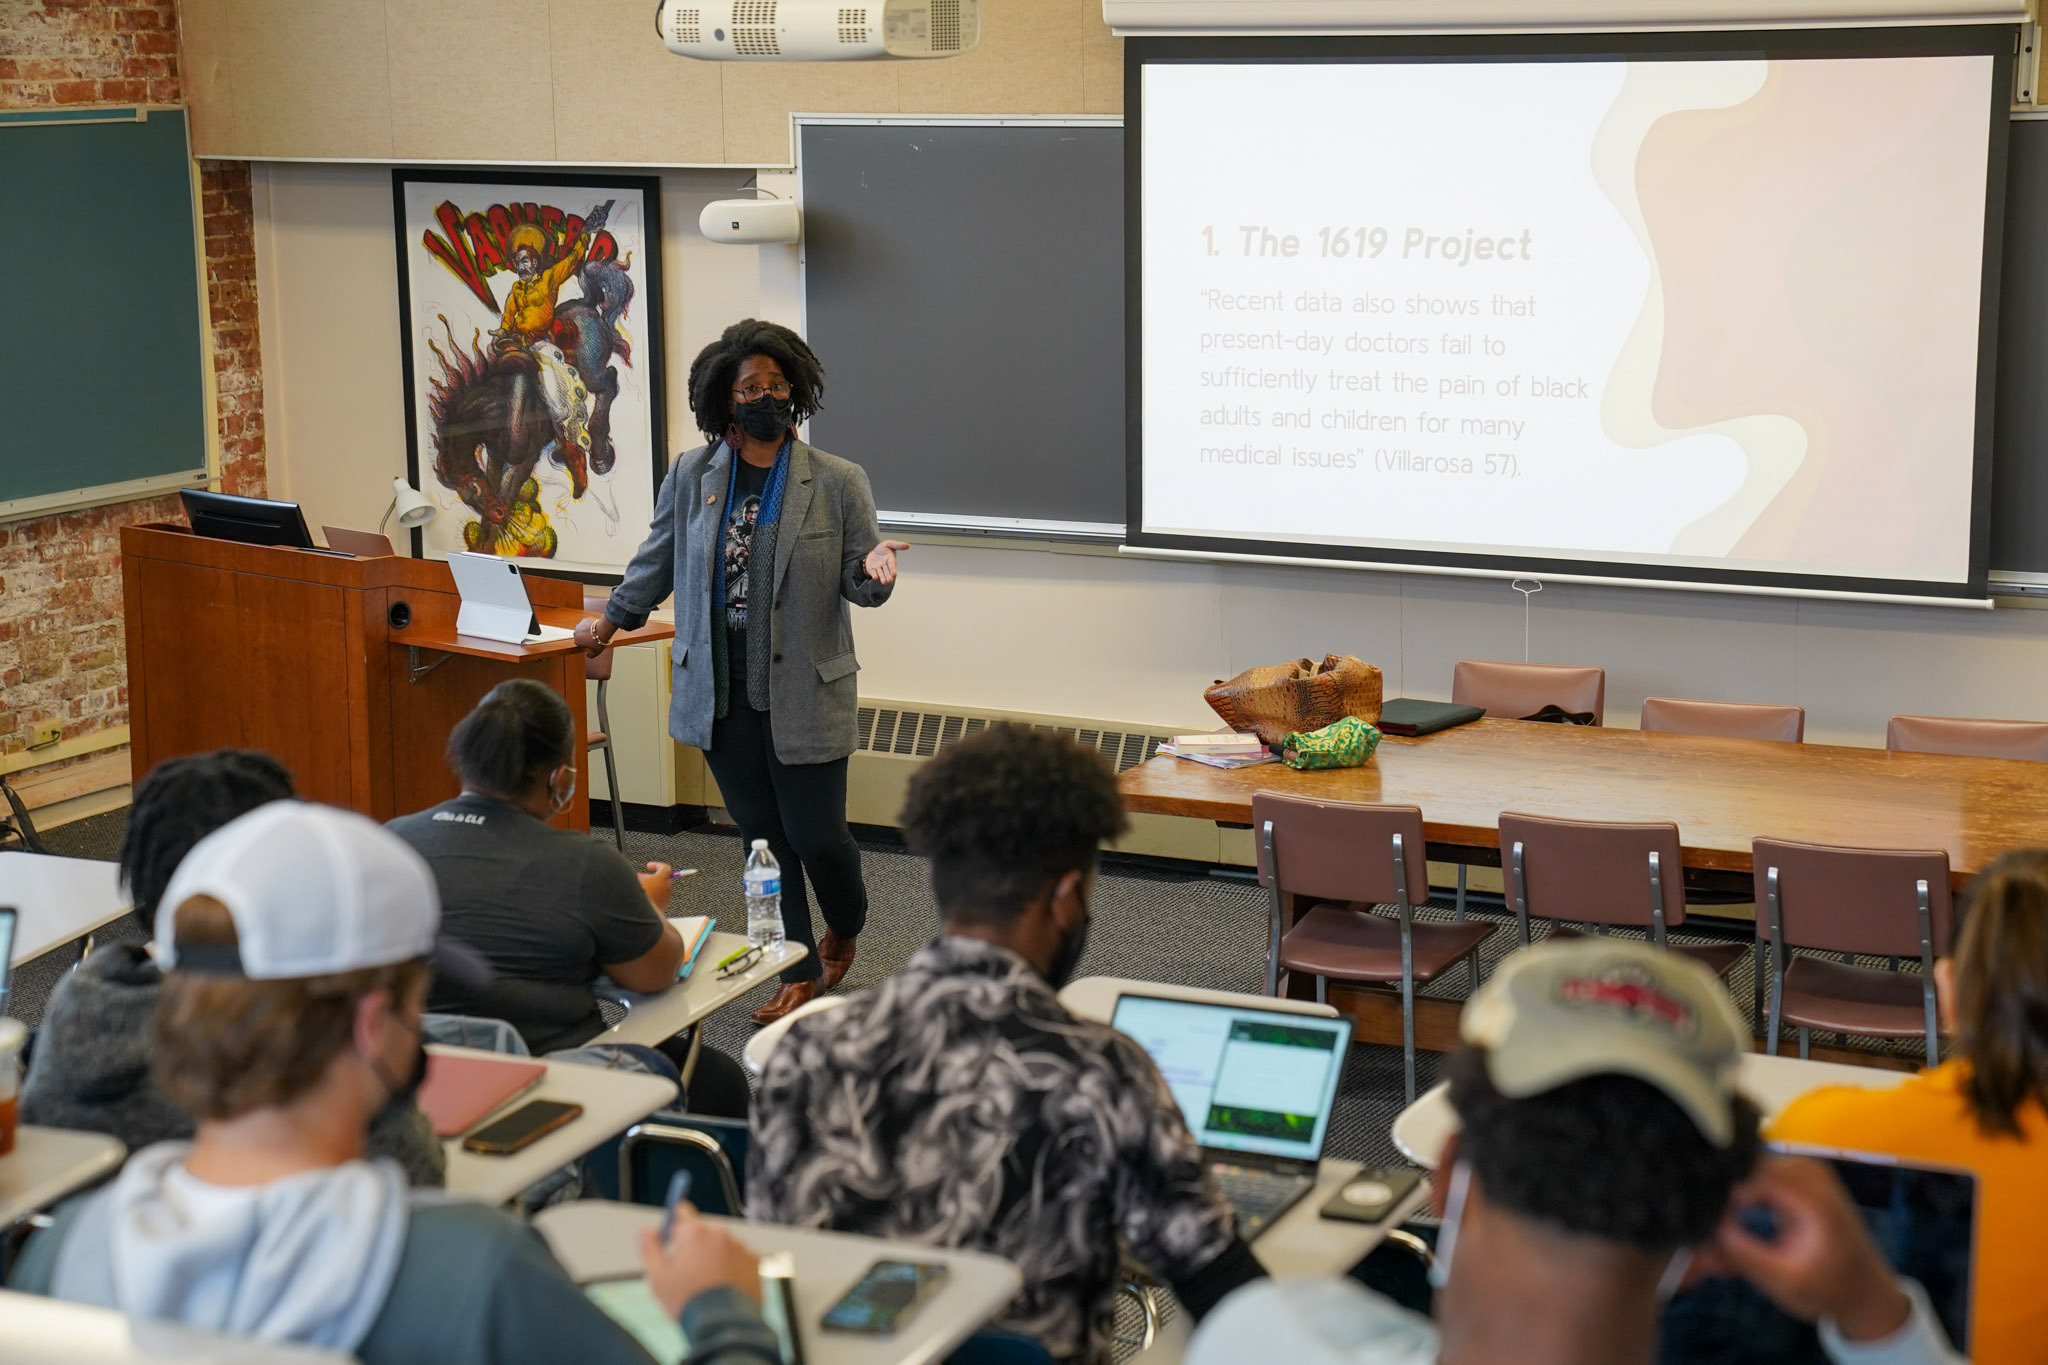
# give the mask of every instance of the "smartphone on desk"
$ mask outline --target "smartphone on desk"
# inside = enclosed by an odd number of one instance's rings
[[[870,1266],[859,1281],[825,1313],[820,1324],[828,1330],[886,1336],[896,1331],[921,1305],[938,1291],[950,1272],[944,1264],[881,1259]]]
[[[577,1118],[584,1112],[580,1104],[536,1099],[473,1132],[462,1141],[462,1150],[489,1155],[511,1155]]]
[[[1321,1217],[1328,1219],[1373,1224],[1381,1223],[1414,1190],[1422,1175],[1414,1169],[1391,1170],[1367,1167],[1336,1191],[1320,1210]]]

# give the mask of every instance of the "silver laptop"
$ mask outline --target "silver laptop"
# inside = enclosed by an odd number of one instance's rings
[[[534,612],[517,562],[492,555],[465,552],[449,555],[448,562],[461,598],[457,622],[457,633],[511,643],[529,644],[572,639],[574,633],[569,629],[540,625]]]
[[[1163,1075],[1201,1149],[1209,1172],[1238,1213],[1240,1234],[1250,1241],[1313,1188],[1352,1031],[1352,1021],[1283,1011],[1127,994],[1120,996],[1111,1024],[1143,1046]]]

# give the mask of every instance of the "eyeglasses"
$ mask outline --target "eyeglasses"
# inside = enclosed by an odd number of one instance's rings
[[[743,388],[734,390],[733,396],[742,402],[751,403],[770,396],[778,400],[790,398],[793,388],[787,380],[778,380],[771,384],[752,383]]]
[[[764,952],[763,946],[753,944],[738,956],[720,965],[717,969],[717,974],[720,979],[729,979],[747,972],[760,962]]]

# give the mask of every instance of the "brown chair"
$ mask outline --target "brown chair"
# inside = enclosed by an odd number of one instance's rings
[[[598,728],[586,734],[586,751],[602,748],[607,777],[610,810],[616,845],[623,852],[623,803],[619,789],[615,753],[608,716],[607,693],[613,670],[614,649],[608,647],[596,657],[587,657],[584,668],[586,680],[595,681]],[[608,596],[586,596],[583,600],[585,613],[601,616],[608,602]]]
[[[1451,702],[1481,707],[1490,718],[1524,719],[1541,711],[1546,705],[1555,705],[1567,712],[1593,714],[1593,725],[1604,724],[1604,669],[1588,666],[1461,660],[1454,667]]]
[[[1402,1004],[1406,1097],[1416,1098],[1414,990],[1470,957],[1493,931],[1489,925],[1416,923],[1412,908],[1428,898],[1426,845],[1419,807],[1322,801],[1259,793],[1253,797],[1252,818],[1258,844],[1259,876],[1271,894],[1266,994],[1278,994],[1280,969],[1314,975],[1318,1001],[1327,1001],[1327,980],[1399,985]],[[1287,901],[1313,904],[1288,924]],[[1386,903],[1397,909],[1392,919],[1362,908]]]
[[[2048,761],[2048,722],[1900,715],[1889,718],[1886,747],[1888,751],[2044,761]]]
[[[1803,739],[1805,713],[1802,707],[1790,705],[1736,703],[1651,697],[1643,702],[1639,728],[1644,731],[1800,743]]]
[[[1625,926],[1643,928],[1658,947],[1668,948],[1667,929],[1685,925],[1685,903],[1679,830],[1675,824],[1584,821],[1505,813],[1499,816],[1499,837],[1510,909],[1515,913],[1520,945],[1529,946],[1531,918],[1593,926]],[[1738,944],[1683,946],[1673,950],[1697,961],[1721,977],[1741,960],[1745,950]],[[1579,936],[1573,928],[1553,928],[1551,938]]]
[[[1800,1056],[1808,1056],[1810,1029],[1891,1038],[1924,1037],[1928,1066],[1939,1062],[1933,963],[1948,952],[1952,918],[1948,857],[1943,851],[1866,850],[1761,839],[1753,841],[1753,866],[1765,891],[1758,923],[1759,981],[1769,980],[1767,1045],[1775,1055],[1782,1022],[1798,1026]],[[1893,971],[1793,954],[1798,949],[1892,958]],[[1917,956],[1922,968],[1918,979],[1895,970],[1898,959]]]

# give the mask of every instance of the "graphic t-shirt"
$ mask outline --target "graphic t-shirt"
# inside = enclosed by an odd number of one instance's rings
[[[733,496],[723,544],[728,674],[735,688],[734,697],[743,700],[746,694],[749,569],[763,498],[772,469],[755,466],[735,455]]]
[[[436,979],[428,999],[429,1010],[504,1020],[517,1029],[534,1055],[583,1044],[605,1028],[591,988],[603,965],[630,962],[654,948],[665,928],[626,860],[611,847],[487,797],[469,794],[391,822],[388,827],[427,859],[442,901],[441,930],[486,957],[497,978],[479,989]]]

